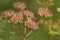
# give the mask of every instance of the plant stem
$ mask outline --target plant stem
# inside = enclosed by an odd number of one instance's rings
[[[14,29],[17,31],[15,32],[19,34],[19,38],[20,36],[22,39],[23,35],[20,31],[19,27],[16,25],[12,24]]]
[[[27,40],[26,37],[26,26],[24,29],[23,36],[23,40]]]
[[[22,34],[26,35],[26,26],[24,29],[24,33]]]
[[[19,37],[20,36],[16,35],[17,34],[13,32],[4,28],[0,27],[0,29],[4,30],[5,31],[10,33],[11,34],[15,35]]]
[[[12,24],[13,28],[19,33],[20,33],[20,30],[18,25],[16,25]]]
[[[51,40],[51,36],[50,39]]]
[[[36,0],[37,3],[41,5],[43,4],[39,1],[41,0]]]
[[[50,40],[52,40],[52,36],[50,36]]]
[[[23,40],[27,40],[25,36],[23,39]]]
[[[26,38],[30,36],[32,32],[32,29],[26,36]]]

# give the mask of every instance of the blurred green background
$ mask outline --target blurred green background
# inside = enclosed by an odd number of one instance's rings
[[[17,1],[22,1],[26,3],[27,7],[27,9],[32,11],[35,15],[35,18],[36,16],[39,20],[39,16],[37,14],[37,10],[39,6],[40,8],[40,5],[34,0],[0,0],[0,13],[1,15],[3,11],[10,9],[15,9],[13,7],[13,3]],[[40,27],[40,30],[39,30],[32,34],[34,35],[30,37],[29,40],[50,40],[50,36],[47,31],[44,31],[43,27],[45,26]],[[1,29],[0,30],[0,40],[23,40],[21,38],[16,36],[17,35],[13,35],[8,32]],[[49,7],[50,9],[53,13],[53,18],[51,18],[55,21],[58,19],[60,19],[60,13],[58,11],[57,13],[57,8],[60,7],[60,0],[54,0],[55,4],[54,6]],[[1,20],[0,23],[0,27],[2,27],[8,30],[12,30],[11,31],[15,32],[12,26],[5,20]],[[56,35],[58,36],[53,36],[52,39],[53,40],[60,40],[59,37],[60,39],[60,36]]]

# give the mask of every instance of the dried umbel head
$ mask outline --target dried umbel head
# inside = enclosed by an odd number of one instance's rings
[[[34,16],[32,12],[28,10],[24,10],[23,13],[25,15],[30,18],[34,18]]]
[[[38,14],[43,17],[52,17],[52,13],[48,8],[44,7],[40,7],[39,9],[38,7]]]
[[[23,16],[22,12],[18,12],[20,13],[16,13],[10,18],[10,22],[15,24],[19,23],[23,23]]]
[[[28,18],[26,22],[25,20],[25,27],[26,25],[29,29],[30,28],[34,30],[38,30],[39,29],[38,24],[38,23],[34,21],[30,18]]]
[[[13,4],[14,8],[16,8],[22,10],[23,10],[27,7],[26,6],[24,2],[16,2]]]
[[[15,12],[12,10],[6,10],[8,11],[4,11],[2,15],[3,18],[7,18],[13,16]]]

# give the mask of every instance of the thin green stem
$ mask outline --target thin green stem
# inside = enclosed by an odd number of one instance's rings
[[[12,24],[13,28],[16,30],[17,30],[18,33],[20,33],[20,30],[18,26],[17,27],[17,23],[16,25]]]
[[[26,26],[24,29],[24,33],[22,34],[26,35]]]
[[[0,29],[5,30],[3,31],[9,32],[9,33],[17,36],[20,37],[20,36],[13,32],[4,28],[0,27]]]
[[[31,30],[26,36],[26,38],[30,36],[33,31]]]
[[[24,37],[23,40],[26,40]]]
[[[27,40],[26,36],[25,38],[24,36],[23,40]]]
[[[13,23],[12,25],[15,30],[16,28],[16,27]]]
[[[0,27],[0,29],[1,29],[10,33],[10,34],[14,34],[15,36],[15,33],[2,27]]]
[[[52,40],[52,36],[50,36],[50,40]]]
[[[41,0],[36,0],[37,3],[41,5],[43,4],[39,1]]]
[[[26,26],[24,29],[23,36],[23,40],[27,40],[26,37]]]
[[[17,31],[15,32],[19,34],[19,38],[20,36],[22,39],[23,35],[19,30],[20,30],[18,26],[13,24],[12,23],[13,28]]]

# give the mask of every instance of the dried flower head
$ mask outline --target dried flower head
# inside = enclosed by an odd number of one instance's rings
[[[23,16],[22,12],[18,12],[20,13],[16,13],[10,18],[10,22],[11,22],[15,24],[24,22],[23,21]]]
[[[4,11],[2,15],[4,17],[2,18],[7,18],[13,16],[14,13],[16,13],[12,10],[6,10],[8,11]]]
[[[29,29],[30,28],[34,30],[38,30],[39,29],[38,24],[38,23],[34,21],[30,18],[28,18],[26,22],[25,20],[25,27],[26,25]]]
[[[17,2],[13,4],[14,7],[18,9],[24,10],[26,7],[25,3],[23,2]]]
[[[25,15],[30,18],[34,18],[34,16],[32,12],[28,10],[24,10],[23,13]]]
[[[38,14],[43,17],[52,17],[52,13],[49,9],[44,7],[40,7],[38,10]]]

